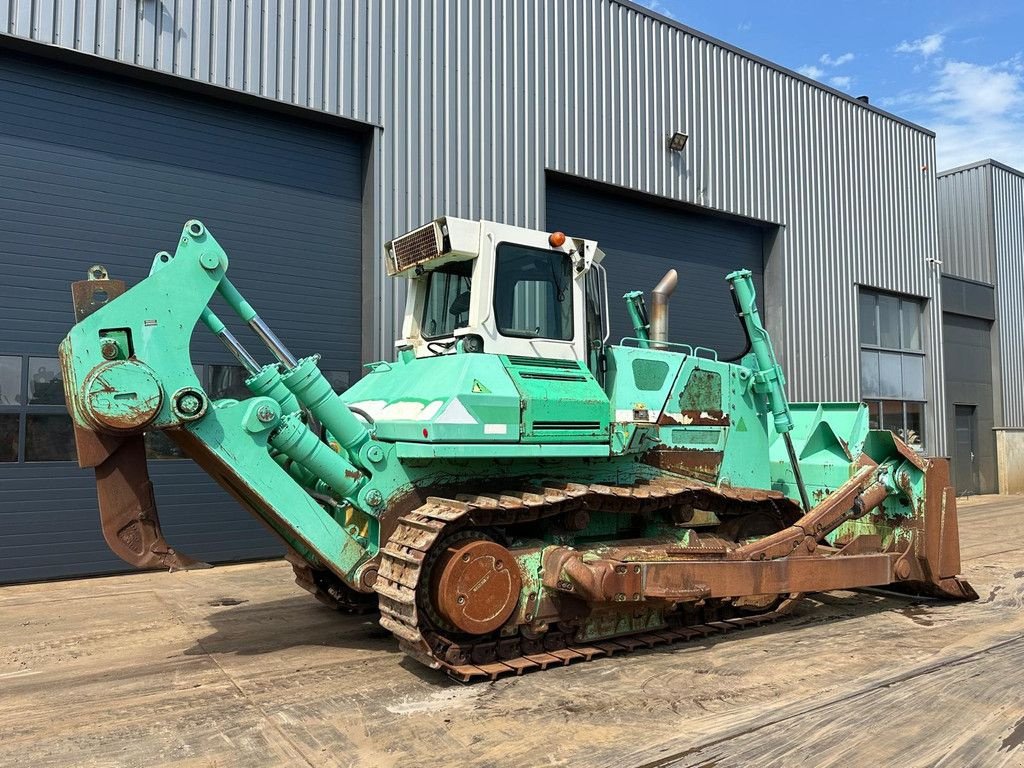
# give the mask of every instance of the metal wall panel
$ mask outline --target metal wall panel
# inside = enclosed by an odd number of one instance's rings
[[[928,301],[929,400],[942,402],[942,353],[936,241],[934,137],[926,131],[623,1],[613,0],[556,0],[526,3],[506,0],[178,0],[13,0],[5,20],[8,33],[380,125],[374,157],[380,196],[370,236],[376,245],[439,214],[490,218],[525,226],[544,226],[544,171],[549,169],[782,225],[766,264],[767,314],[795,399],[856,399],[859,394],[855,304],[857,283],[925,297]],[[402,310],[403,289],[379,272],[375,276],[374,349],[388,356]],[[945,444],[943,409],[931,407],[927,429],[939,445]],[[666,152],[665,137],[677,129],[691,135],[684,153]]]
[[[1002,380],[1003,427],[1024,428],[1024,174],[994,163],[991,167],[997,294],[997,302]]]
[[[0,51],[0,261],[7,276],[7,293],[0,305],[0,355],[52,357],[73,320],[68,281],[83,278],[90,264],[105,263],[112,275],[134,285],[146,275],[157,250],[173,250],[185,220],[200,216],[229,254],[233,281],[297,355],[321,352],[324,368],[357,376],[360,370],[360,316],[362,139],[255,109],[224,109],[219,102],[171,91]],[[19,462],[0,461],[0,583],[130,569],[108,550],[99,529],[94,476],[71,460],[32,462],[27,450]],[[149,462],[167,539],[182,551],[210,562],[279,555],[284,547],[191,461],[167,459]],[[193,361],[207,366],[236,364],[215,337],[200,327],[192,340]],[[0,392],[0,415],[23,409],[21,428],[42,409],[64,422],[60,395],[49,405],[26,405],[23,393]],[[217,297],[213,306],[260,361],[269,362],[270,356]],[[71,443],[60,441],[59,449],[73,451]],[[65,437],[57,430],[45,444]]]
[[[714,349],[722,359],[734,358],[744,351],[747,341],[724,276],[737,269],[750,269],[759,298],[763,293],[763,228],[623,196],[611,190],[548,181],[546,213],[549,225],[572,235],[583,233],[600,241],[606,256],[602,264],[606,268],[609,300],[610,340],[615,344],[624,337],[636,336],[622,297],[627,290],[644,290],[650,311],[650,292],[669,268],[677,269],[680,279],[669,305],[669,341]]]
[[[992,225],[991,165],[986,164],[975,164],[939,174],[936,192],[939,229],[939,250],[943,273],[956,277],[993,284],[995,280],[995,244]]]

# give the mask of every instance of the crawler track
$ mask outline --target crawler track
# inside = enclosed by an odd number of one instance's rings
[[[786,615],[796,598],[790,598],[764,613],[720,619],[712,609],[694,609],[672,616],[678,621],[667,627],[589,643],[575,643],[571,633],[554,628],[539,637],[486,635],[468,641],[452,639],[433,625],[425,581],[438,544],[455,532],[479,528],[512,526],[586,507],[624,513],[641,514],[696,506],[728,514],[754,512],[769,508],[777,511],[791,503],[778,493],[738,489],[718,489],[680,479],[661,479],[629,486],[559,483],[494,494],[461,494],[453,499],[431,497],[419,508],[399,519],[397,528],[381,552],[381,562],[375,589],[379,596],[380,624],[395,635],[403,651],[432,668],[442,669],[458,680],[489,679],[567,664],[656,645],[679,642],[772,622]]]

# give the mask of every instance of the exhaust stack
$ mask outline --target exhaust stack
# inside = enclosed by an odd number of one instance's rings
[[[679,275],[675,269],[670,269],[663,277],[652,291],[652,307],[650,323],[650,338],[655,349],[663,349],[665,345],[657,342],[668,342],[668,308],[669,300],[677,285]]]

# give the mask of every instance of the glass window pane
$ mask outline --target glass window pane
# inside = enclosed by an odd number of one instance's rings
[[[20,416],[16,413],[0,414],[0,462],[14,462],[18,460],[19,424]]]
[[[899,434],[903,429],[903,403],[899,401],[882,401],[881,406],[881,418],[882,428]]]
[[[429,273],[427,287],[427,292],[421,324],[421,332],[424,338],[438,338],[450,336],[456,328],[465,327],[468,323],[472,267],[474,262],[471,260],[448,263]]]
[[[22,388],[22,358],[18,356],[0,356],[0,405],[23,405]]]
[[[71,419],[67,414],[35,414],[29,413],[26,418],[25,461],[70,461],[76,458],[75,444]]]
[[[570,259],[562,252],[504,243],[497,247],[494,306],[496,324],[500,333],[513,337],[571,340],[573,336],[573,279]]]
[[[879,396],[887,398],[902,398],[903,383],[902,378],[902,357],[901,353],[880,352],[879,357]]]
[[[905,405],[906,418],[905,433],[902,437],[910,446],[919,450],[923,447],[924,437],[924,403],[908,402]]]
[[[879,325],[879,341],[880,345],[887,348],[898,349],[900,345],[900,323],[899,300],[896,296],[878,295]]]
[[[338,370],[322,370],[324,376],[331,385],[335,392],[340,393],[346,390],[350,383],[350,375],[348,371]]]
[[[862,350],[860,355],[861,367],[861,398],[878,397],[881,395],[879,387],[879,353],[875,351],[866,351]]]
[[[902,398],[924,400],[924,357],[912,355],[902,355]]]
[[[919,302],[904,299],[901,305],[902,333],[902,345],[903,349],[918,350],[922,349],[921,334],[921,306]]]
[[[54,357],[30,357],[28,370],[29,404],[34,405],[50,404],[61,405],[65,403],[63,390],[62,375],[58,359]]]
[[[876,312],[876,294],[861,290],[859,296],[859,312],[860,344],[878,345],[878,328]]]
[[[244,381],[249,376],[243,367],[236,365],[210,365],[210,382],[207,389],[210,397],[215,400],[227,398],[241,400],[251,397],[253,393],[245,386]]]
[[[868,401],[866,404],[868,409],[869,427],[871,429],[881,429],[881,410],[879,401]]]
[[[162,459],[183,458],[184,455],[180,448],[162,431],[146,432],[144,438],[147,458],[154,459]]]

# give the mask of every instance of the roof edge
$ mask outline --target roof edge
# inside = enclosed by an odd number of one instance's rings
[[[936,136],[935,132],[925,127],[880,108],[875,105],[861,101],[857,98],[767,59],[695,29],[631,0],[609,0],[614,3],[717,46],[812,86],[819,90],[839,97],[848,102],[913,129],[933,138]]]
[[[978,168],[988,166],[996,167],[1019,177],[1024,178],[1024,171],[1020,170],[1001,162],[991,158],[981,160],[954,167],[937,173],[935,178],[940,178],[945,176]]]

